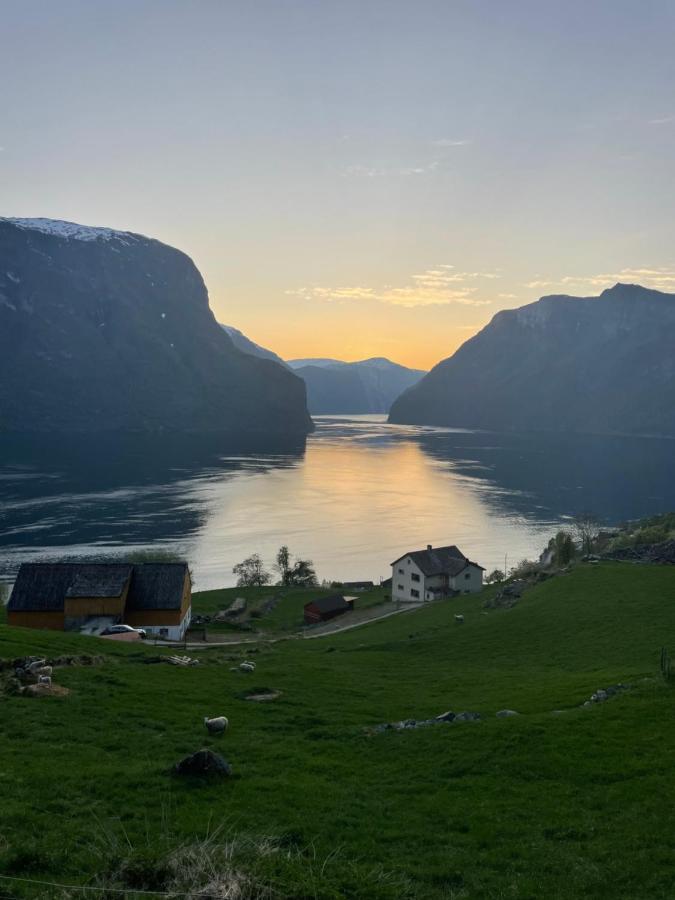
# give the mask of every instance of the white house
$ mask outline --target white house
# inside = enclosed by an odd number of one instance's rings
[[[392,601],[414,603],[481,591],[483,584],[483,567],[471,561],[454,545],[437,548],[428,545],[426,550],[410,551],[392,563]]]

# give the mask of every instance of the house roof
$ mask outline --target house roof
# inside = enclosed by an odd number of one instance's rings
[[[409,552],[395,560],[391,565],[393,566],[402,559],[410,557],[426,577],[444,574],[452,577],[458,574],[469,565],[482,569],[482,567],[466,558],[454,544],[449,546]]]
[[[63,611],[66,598],[89,597],[120,597],[131,578],[126,606],[130,610],[171,609],[180,609],[184,582],[187,567],[186,563],[137,564],[53,563],[25,563],[20,566],[8,606],[9,611]]]
[[[336,594],[325,597],[316,598],[305,605],[305,609],[310,606],[315,608],[321,613],[350,609],[353,605],[347,601],[343,595]]]
[[[184,583],[188,568],[186,563],[146,563],[134,565],[132,578],[127,601],[127,610],[152,610],[157,609],[166,610],[181,609]]]

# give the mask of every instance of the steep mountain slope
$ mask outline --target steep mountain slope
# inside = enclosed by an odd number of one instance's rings
[[[390,422],[493,429],[641,433],[675,435],[675,296],[635,285],[618,284],[597,297],[548,296],[519,309],[499,312],[483,330],[464,344],[454,355],[438,364],[426,377],[396,400],[390,412]]]
[[[141,235],[42,219],[0,219],[0,430],[56,432],[77,431],[216,431],[234,435],[300,436],[311,430],[303,381],[273,361],[258,359],[240,352],[212,316],[203,279],[189,257],[177,250]]]
[[[308,408],[312,414],[369,413],[387,413],[394,399],[403,391],[420,380],[424,372],[404,367],[383,358],[375,358],[352,363],[336,362],[330,364],[326,361],[318,360],[313,364],[295,367],[296,374],[302,377],[306,383]]]
[[[288,368],[288,364],[274,352],[263,347],[253,341],[240,331],[232,326],[224,325],[220,325],[229,336],[235,346],[243,352],[261,358],[273,360],[283,366]]]

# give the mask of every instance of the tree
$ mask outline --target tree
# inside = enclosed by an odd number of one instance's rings
[[[281,585],[288,585],[288,578],[291,567],[290,562],[290,552],[288,546],[283,545],[276,554],[276,562],[274,566],[275,570],[279,573]]]
[[[277,553],[274,568],[280,575],[280,584],[283,586],[299,586],[304,587],[315,586],[319,583],[311,560],[305,560],[298,558],[291,565],[291,558],[289,548],[284,544]]]
[[[306,587],[316,586],[318,582],[317,576],[311,560],[296,559],[295,563],[288,573],[288,579],[287,584],[292,585]]]
[[[563,567],[569,564],[576,554],[576,548],[573,535],[569,532],[561,530],[549,541],[548,549],[552,551],[553,556],[552,560],[553,564],[559,567]]]
[[[498,583],[502,582],[504,580],[505,576],[503,571],[499,569],[496,569],[491,572],[485,577],[485,581],[487,584]]]
[[[582,512],[574,518],[574,530],[583,554],[589,554],[593,552],[594,544],[599,532],[599,522],[597,517],[593,514],[589,512]]]
[[[233,573],[238,576],[237,587],[259,586],[263,586],[267,584],[271,581],[271,574],[265,570],[263,562],[259,554],[254,554],[233,567]]]

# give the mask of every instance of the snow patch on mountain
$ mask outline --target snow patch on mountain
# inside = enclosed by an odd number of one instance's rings
[[[5,222],[26,230],[32,230],[57,237],[82,241],[91,241],[100,240],[109,241],[114,239],[126,244],[140,240],[141,236],[129,232],[116,230],[104,227],[97,227],[85,226],[67,221],[44,218],[26,218],[0,217],[0,222]]]

